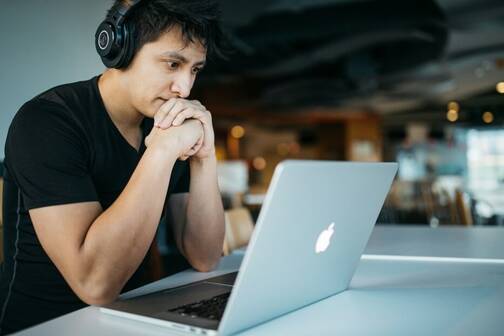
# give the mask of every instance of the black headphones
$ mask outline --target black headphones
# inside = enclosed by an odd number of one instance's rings
[[[141,0],[133,0],[130,5],[125,5],[121,4],[111,9],[104,21],[101,22],[95,34],[95,47],[105,66],[109,68],[124,68],[128,66],[133,56],[134,46],[133,27],[129,27],[126,21],[128,16],[135,7],[137,7]]]

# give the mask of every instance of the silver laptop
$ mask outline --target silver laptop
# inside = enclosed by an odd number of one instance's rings
[[[284,161],[277,166],[244,258],[238,273],[231,273],[182,286],[126,300],[120,300],[101,308],[103,312],[161,325],[178,331],[206,335],[231,335],[340,292],[348,287],[397,170],[397,163],[366,163],[323,161]]]

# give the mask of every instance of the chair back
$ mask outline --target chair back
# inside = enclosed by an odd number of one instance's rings
[[[247,208],[236,208],[225,211],[225,237],[223,249],[224,255],[229,255],[234,250],[247,245],[252,235],[254,227],[252,216]]]

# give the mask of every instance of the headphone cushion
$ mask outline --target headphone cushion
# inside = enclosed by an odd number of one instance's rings
[[[132,60],[134,54],[135,48],[135,43],[134,38],[135,34],[135,30],[133,26],[127,22],[123,26],[123,31],[124,43],[121,49],[121,53],[120,58],[118,61],[117,68],[125,68],[129,65]]]

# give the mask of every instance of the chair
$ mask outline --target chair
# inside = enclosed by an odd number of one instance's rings
[[[453,224],[459,224],[457,208],[455,202],[453,201],[451,196],[448,190],[441,188],[440,193],[442,197],[447,200],[448,204],[450,222],[448,223]]]
[[[464,192],[459,189],[458,188],[455,192],[455,203],[460,224],[467,226],[472,226],[473,224],[473,218],[471,210],[471,207],[466,200]]]
[[[458,223],[458,219],[454,202],[453,202],[449,192],[444,187],[428,181],[420,182],[420,188],[424,209],[427,217],[431,225],[450,224],[454,224]]]
[[[251,237],[254,227],[252,216],[247,208],[236,208],[225,211],[225,236],[223,250],[223,255],[229,255],[234,250],[247,245]]]

